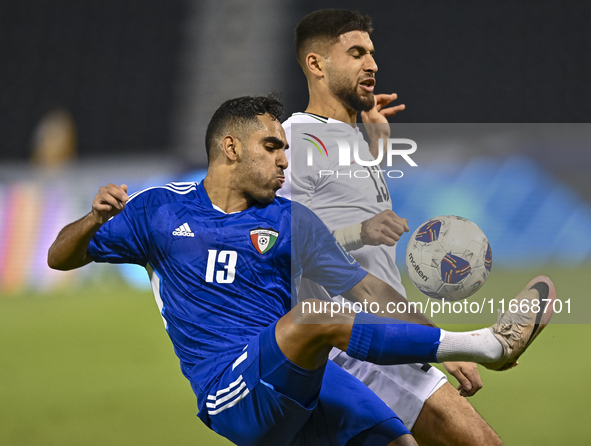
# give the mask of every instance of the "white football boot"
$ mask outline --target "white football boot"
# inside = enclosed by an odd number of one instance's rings
[[[498,362],[481,364],[486,368],[498,371],[503,371],[518,365],[517,360],[540,333],[548,323],[553,314],[556,291],[553,283],[548,277],[539,276],[534,279],[516,296],[517,308],[516,312],[507,311],[499,316],[498,322],[489,328],[503,346],[503,355]],[[538,306],[534,305],[534,300],[539,300]]]

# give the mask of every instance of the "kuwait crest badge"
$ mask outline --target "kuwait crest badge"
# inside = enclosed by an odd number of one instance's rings
[[[271,228],[265,229],[260,227],[250,231],[250,238],[252,243],[254,247],[260,254],[264,254],[272,248],[276,242],[280,233]]]

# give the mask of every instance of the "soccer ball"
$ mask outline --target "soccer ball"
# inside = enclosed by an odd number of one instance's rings
[[[492,266],[492,254],[490,245],[486,236],[476,224],[464,218],[455,216],[440,216],[426,222],[417,229],[412,235],[406,249],[406,265],[411,280],[420,291],[431,298],[455,301],[463,299],[473,294],[484,284],[488,277]]]

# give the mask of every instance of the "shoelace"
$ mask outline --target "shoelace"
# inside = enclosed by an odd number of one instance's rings
[[[498,324],[495,332],[506,340],[506,341],[509,346],[513,346],[522,338],[522,333],[526,326],[525,324]],[[506,352],[510,354],[512,352]]]
[[[503,322],[501,321],[504,315],[499,309],[498,311],[498,318],[493,331],[505,340],[508,346],[514,347],[517,342],[522,338],[522,334],[528,325],[532,325],[525,314],[519,313],[504,313],[509,315],[508,319],[512,319],[510,323]],[[503,354],[508,356],[513,352],[511,351],[507,351]]]

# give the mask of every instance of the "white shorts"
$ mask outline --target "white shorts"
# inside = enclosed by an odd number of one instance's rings
[[[350,357],[343,351],[333,348],[330,353],[329,358],[342,368],[357,378],[366,385],[395,412],[409,430],[411,430],[426,400],[447,381],[446,376],[436,368],[428,364],[385,365],[377,365]]]

